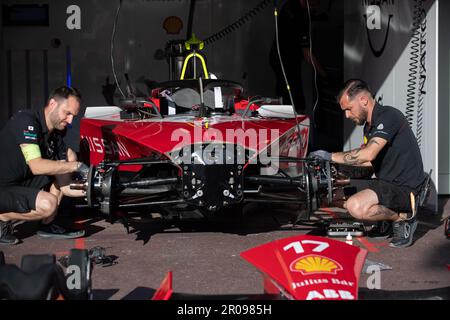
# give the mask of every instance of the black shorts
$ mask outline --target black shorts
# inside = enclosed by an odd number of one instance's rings
[[[51,178],[47,176],[35,176],[30,179],[14,185],[0,185],[0,213],[11,212],[22,213],[26,213],[36,209],[36,200],[38,193],[42,190],[48,190],[52,182]]]
[[[416,196],[416,192],[408,187],[400,186],[384,181],[375,179],[365,180],[352,179],[350,185],[344,188],[344,194],[348,197],[358,192],[369,189],[375,192],[378,197],[379,204],[384,206],[394,211],[401,212],[412,212],[411,206],[410,195],[412,191]]]

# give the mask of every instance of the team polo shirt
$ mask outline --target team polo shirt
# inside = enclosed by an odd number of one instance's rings
[[[0,185],[13,185],[29,179],[33,176],[26,162],[19,144],[35,144],[39,145],[42,158],[53,160],[61,160],[66,159],[66,148],[63,139],[65,131],[54,130],[50,133],[45,122],[44,109],[37,111],[20,111],[14,115],[0,132],[0,152],[2,153],[0,157]]]
[[[412,131],[406,118],[401,111],[389,106],[382,106],[376,102],[372,115],[371,123],[366,123],[364,129],[365,141],[370,141],[371,138],[376,137],[384,139],[388,142],[372,162],[375,174],[377,178],[400,186],[406,186],[414,190],[418,191],[425,178],[422,159],[419,147],[413,131]]]

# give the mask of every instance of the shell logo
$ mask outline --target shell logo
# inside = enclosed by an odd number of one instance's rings
[[[183,27],[183,23],[181,19],[179,17],[175,16],[170,16],[166,18],[163,23],[163,27],[166,31],[167,34],[176,35],[174,34],[179,34],[181,30]]]
[[[322,273],[336,274],[337,272],[342,270],[342,266],[338,263],[332,259],[321,256],[315,255],[310,255],[308,256],[302,257],[292,262],[290,266],[291,271],[296,272],[300,272],[304,275]]]

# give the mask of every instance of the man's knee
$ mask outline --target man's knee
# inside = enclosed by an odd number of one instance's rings
[[[347,200],[346,204],[346,208],[351,215],[355,218],[359,220],[361,220],[365,219],[366,215],[366,211],[365,207],[359,199],[352,197],[351,197]]]
[[[36,210],[42,217],[44,219],[52,216],[56,210],[58,205],[58,200],[56,196],[50,193],[46,192],[40,192],[38,195],[36,202]]]

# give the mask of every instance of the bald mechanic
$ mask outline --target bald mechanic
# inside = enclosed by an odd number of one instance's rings
[[[80,110],[81,95],[76,89],[68,87],[59,87],[51,94],[45,107],[38,111],[20,111],[14,115],[0,132],[0,149],[2,153],[0,160],[0,244],[15,244],[20,241],[13,234],[13,221],[42,221],[38,231],[39,236],[64,239],[84,236],[84,231],[67,229],[53,222],[57,213],[58,206],[63,196],[76,197],[85,196],[83,191],[70,189],[73,173],[86,177],[88,169],[86,165],[78,161],[75,152],[65,146],[63,139],[66,130]]]
[[[365,180],[352,180],[357,192],[349,197],[344,206],[354,218],[366,221],[377,222],[376,226],[370,231],[369,236],[378,237],[387,237],[392,235],[390,246],[395,247],[406,247],[411,245],[413,241],[413,235],[417,225],[416,217],[412,216],[410,196],[411,191],[416,197],[426,177],[418,144],[406,118],[401,111],[389,106],[382,106],[375,101],[367,84],[358,78],[347,81],[337,97],[339,103],[347,118],[359,125],[364,125],[364,137],[365,145],[361,148],[345,152],[330,153],[322,150],[312,152],[310,156],[342,164],[357,166],[372,166],[377,179]]]

